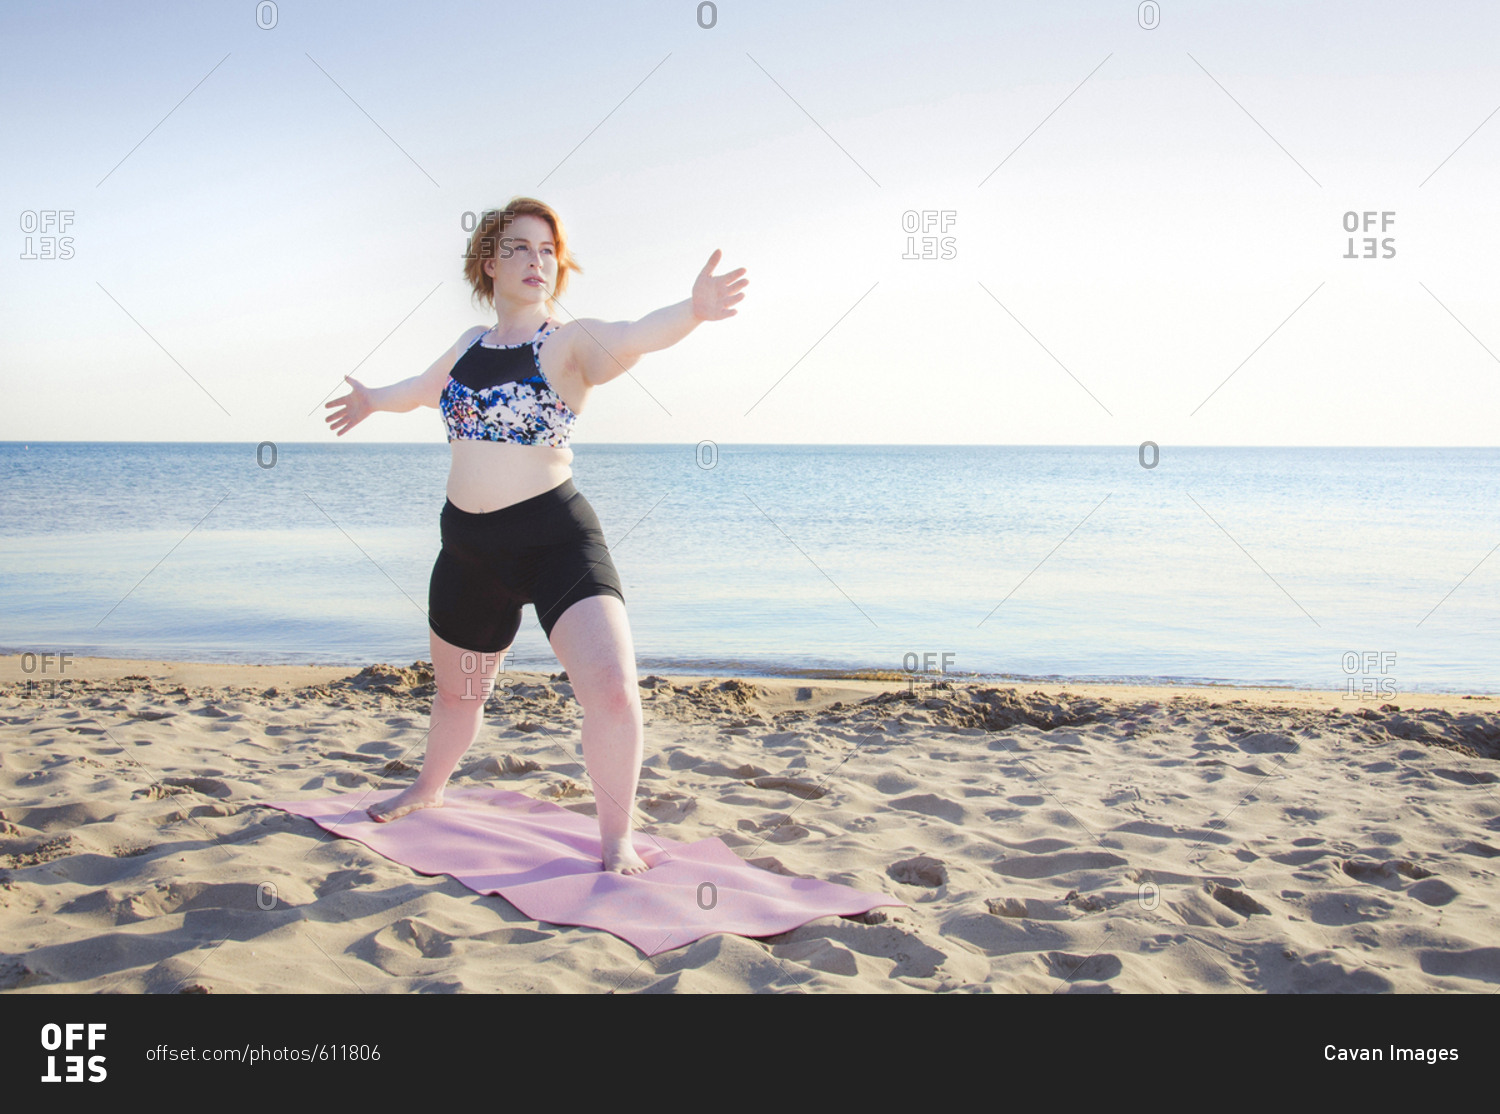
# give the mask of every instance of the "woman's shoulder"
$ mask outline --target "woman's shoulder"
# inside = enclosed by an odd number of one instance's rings
[[[581,331],[580,325],[576,319],[564,322],[554,318],[549,318],[535,338],[538,344],[545,341],[545,348],[551,348],[555,358],[565,365],[572,364],[572,354]]]
[[[483,325],[475,325],[465,330],[449,349],[449,354],[455,361],[460,358],[488,331],[488,327]]]

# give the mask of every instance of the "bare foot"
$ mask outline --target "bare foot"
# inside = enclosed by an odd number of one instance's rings
[[[388,822],[415,810],[428,807],[441,807],[443,803],[441,789],[434,793],[430,793],[413,784],[394,797],[373,805],[366,810],[367,816],[375,822]]]
[[[604,871],[626,874],[638,874],[650,869],[634,850],[629,835],[613,839],[607,838],[602,841]]]

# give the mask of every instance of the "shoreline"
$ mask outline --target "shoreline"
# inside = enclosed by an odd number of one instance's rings
[[[1234,684],[1148,684],[957,677],[945,681],[935,675],[914,680],[916,691],[927,692],[944,683],[963,688],[1008,688],[1055,697],[1062,694],[1127,703],[1144,703],[1190,697],[1257,706],[1349,709],[1390,705],[1401,708],[1471,711],[1500,710],[1500,694],[1401,691],[1391,694],[1352,694],[1339,690]],[[207,663],[141,658],[71,657],[60,672],[55,658],[45,668],[36,660],[24,669],[22,653],[0,656],[0,685],[23,685],[29,680],[45,691],[44,682],[105,682],[140,676],[154,682],[200,688],[293,689],[325,685],[349,678],[377,665],[403,670],[417,663],[370,663],[365,666]],[[729,672],[681,673],[638,670],[638,680],[659,676],[677,685],[692,686],[711,681],[736,680],[755,684],[769,693],[791,698],[797,689],[811,689],[812,706],[836,699],[859,698],[914,685],[897,672],[811,670],[806,674],[767,675]],[[503,688],[507,677],[518,683],[545,683],[559,671],[506,669],[500,674],[498,687]],[[806,708],[807,695],[797,703]]]

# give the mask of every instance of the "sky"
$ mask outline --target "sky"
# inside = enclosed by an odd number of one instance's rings
[[[940,3],[879,2],[321,3],[224,3],[8,3],[0,9],[1,194],[11,227],[0,301],[0,440],[316,441],[329,438],[321,405],[350,373],[373,387],[420,373],[468,327],[495,318],[472,301],[460,268],[470,215],[519,194],[541,197],[561,213],[581,264],[556,316],[629,321],[683,300],[714,249],[751,280],[736,317],[708,323],[592,394],[574,442],[1219,445],[1493,445],[1500,392],[1500,213],[1493,204],[1500,173],[1500,6],[1492,3]],[[374,414],[347,441],[443,441],[438,414]]]

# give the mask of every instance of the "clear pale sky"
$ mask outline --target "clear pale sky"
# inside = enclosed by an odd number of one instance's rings
[[[752,279],[738,317],[708,324],[596,393],[576,429],[576,441],[1131,444],[1494,445],[1500,390],[1500,225],[1499,4],[1163,2],[1150,30],[1132,3],[985,3],[719,3],[716,17],[691,3],[422,4],[281,2],[263,30],[253,0],[221,4],[7,3],[0,11],[4,210],[11,225],[0,305],[0,440],[315,440],[327,437],[319,404],[349,371],[374,386],[419,373],[468,326],[485,320],[460,275],[464,215],[526,193],[560,210],[582,265],[558,315],[630,320],[683,299],[714,248]],[[372,416],[350,440],[442,442],[436,412]],[[1349,259],[1348,212],[1393,213],[1394,258]],[[903,213],[950,211],[951,258],[911,258]],[[56,229],[25,230],[32,214],[71,210],[71,259],[33,259]]]

